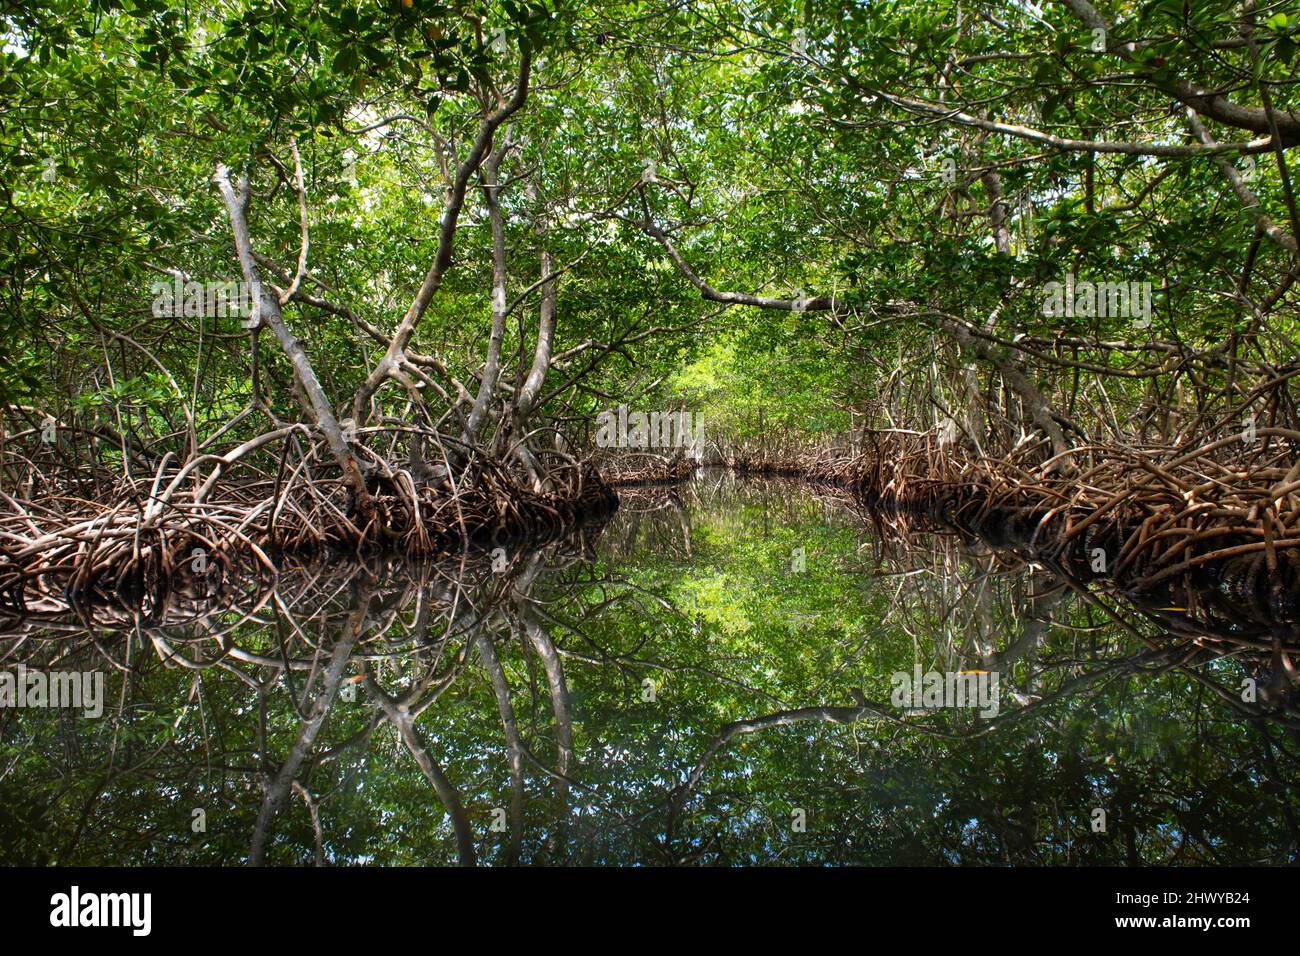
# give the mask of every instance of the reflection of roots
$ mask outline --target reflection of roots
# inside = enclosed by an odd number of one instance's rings
[[[1247,609],[1222,602],[1216,593],[1206,593],[1194,608],[1182,595],[1124,594],[1097,576],[1086,582],[1074,575],[1068,563],[1036,555],[1026,542],[961,529],[918,512],[865,506],[866,515],[877,527],[877,559],[887,580],[897,583],[890,616],[921,645],[931,642],[949,670],[975,665],[1004,673],[1015,664],[1032,661],[1031,673],[1056,665],[1065,673],[1099,673],[1097,667],[1130,666],[1136,671],[1178,669],[1241,715],[1278,721],[1290,728],[1300,728],[1300,674],[1295,665],[1295,629],[1252,618]],[[1071,651],[1043,656],[1040,649],[1052,629],[1075,634]],[[1214,670],[1203,666],[1214,659],[1241,665]],[[1254,696],[1243,695],[1243,679],[1249,677]],[[1148,648],[1133,657],[1130,639]]]
[[[135,696],[157,668],[180,668],[198,675],[210,672],[219,683],[229,675],[261,706],[256,752],[265,756],[261,766],[235,758],[224,772],[263,792],[247,855],[251,865],[267,862],[277,826],[293,793],[308,804],[318,865],[324,858],[324,834],[316,806],[329,796],[317,789],[321,768],[364,755],[375,732],[387,722],[451,816],[461,863],[476,860],[468,807],[455,785],[459,773],[442,771],[443,746],[431,746],[416,722],[477,663],[504,695],[497,698],[515,770],[511,779],[514,834],[523,837],[523,759],[539,765],[554,779],[557,799],[564,805],[576,748],[560,652],[539,621],[560,598],[592,593],[591,544],[600,531],[599,520],[574,525],[546,543],[499,540],[437,558],[371,553],[355,564],[283,554],[274,588],[236,588],[229,579],[215,601],[187,592],[188,582],[180,581],[148,620],[137,610],[109,605],[30,615],[0,635],[0,657],[20,656],[28,668],[107,667],[123,677],[123,700]],[[536,740],[520,735],[504,666],[495,646],[510,647],[516,638],[525,639],[530,665],[546,681],[555,722],[554,771],[539,762],[547,756]],[[91,776],[106,792],[115,783],[143,773],[144,785],[187,780],[194,772],[183,744],[156,749],[140,761],[123,761],[102,780],[98,768]],[[227,746],[223,736],[200,722],[205,755]],[[287,719],[293,742],[283,749],[267,728]],[[93,611],[95,626],[89,627],[81,611]],[[356,729],[326,738],[339,725]]]

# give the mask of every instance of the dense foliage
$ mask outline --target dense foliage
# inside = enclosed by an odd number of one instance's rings
[[[1202,404],[1233,379],[1232,362],[1189,363],[1182,348],[1275,367],[1289,359],[1296,216],[1286,156],[1300,128],[1293,113],[1298,12],[1287,3],[1258,4],[953,2],[441,3],[425,0],[169,3],[159,0],[9,5],[1,15],[0,144],[4,368],[1,380],[12,431],[49,416],[106,438],[105,449],[179,441],[192,413],[201,444],[263,389],[277,418],[300,418],[289,362],[237,316],[152,315],[153,284],[177,273],[200,282],[240,279],[227,211],[211,179],[219,163],[251,178],[250,234],[267,276],[287,288],[301,253],[300,197],[310,226],[305,279],[285,310],[341,419],[438,252],[438,225],[481,120],[514,91],[526,56],[532,78],[523,106],[496,130],[488,165],[498,163],[509,301],[525,297],[503,329],[501,390],[520,383],[532,357],[544,252],[558,272],[554,361],[540,398],[548,418],[575,440],[590,436],[593,414],[616,403],[692,403],[728,438],[836,433],[887,405],[897,424],[926,428],[985,388],[961,374],[962,349],[996,379],[1008,362],[1028,364],[1057,412],[1084,431],[1128,425],[1124,409]],[[415,329],[411,350],[447,401],[476,392],[492,323],[492,239],[481,164],[473,169],[447,277]],[[1043,315],[1044,286],[1066,278],[1153,284],[1149,323],[1131,316]],[[400,413],[412,395],[381,389],[370,414]],[[952,320],[986,334],[983,352],[953,334]],[[732,292],[784,301],[758,310],[725,300]],[[668,254],[669,245],[717,299],[709,302]],[[927,370],[920,390],[901,389],[897,371]],[[264,424],[248,417],[224,439],[248,437]],[[1166,414],[1151,427],[1170,441],[1179,433]],[[293,148],[301,154],[304,190],[295,189]],[[264,383],[249,384],[258,343]]]

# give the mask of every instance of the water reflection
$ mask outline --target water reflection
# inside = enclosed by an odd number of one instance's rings
[[[1168,607],[1137,608],[1005,549],[862,512],[840,495],[791,484],[736,482],[716,473],[683,487],[629,491],[611,522],[538,547],[485,550],[438,563],[286,566],[272,591],[231,574],[215,600],[178,592],[141,614],[48,608],[0,623],[3,664],[50,672],[104,671],[109,696],[100,720],[66,708],[0,708],[0,859],[7,863],[578,864],[1286,863],[1298,859],[1300,719],[1287,675],[1293,636]],[[998,674],[998,709],[896,707],[897,674]],[[1243,701],[1245,679],[1260,692]]]

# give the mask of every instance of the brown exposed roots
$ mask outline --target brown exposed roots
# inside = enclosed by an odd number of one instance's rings
[[[600,463],[601,476],[610,487],[628,487],[653,484],[674,483],[690,480],[699,466],[696,461],[681,454],[667,457],[651,453],[625,455],[610,463]]]
[[[1294,624],[1300,617],[1300,483],[1295,451],[1300,433],[1280,428],[1262,428],[1250,443],[1235,435],[1191,449],[1089,446],[1071,453],[1078,473],[1066,478],[1039,460],[1039,448],[1031,441],[1000,461],[965,456],[956,448],[938,447],[933,436],[894,436],[863,469],[857,487],[861,495],[883,508],[919,511],[987,538],[1022,544],[1069,567],[1081,579],[1113,578],[1132,594],[1183,594],[1193,612],[1202,593],[1211,588],[1277,624]]]
[[[225,456],[202,455],[177,468],[166,455],[150,477],[128,474],[110,482],[104,475],[37,467],[39,449],[28,459],[33,465],[17,484],[20,494],[0,493],[0,605],[19,612],[110,603],[158,608],[176,591],[203,596],[216,595],[227,577],[274,579],[280,555],[387,551],[419,556],[442,554],[470,543],[550,536],[592,515],[607,513],[617,507],[617,497],[591,466],[570,462],[549,472],[546,492],[522,487],[500,463],[468,449],[438,469],[397,467],[371,452],[365,478],[377,512],[373,521],[362,520],[351,488],[301,426],[289,426],[245,443]]]
[[[862,456],[849,453],[843,449],[825,449],[804,454],[774,454],[762,451],[736,450],[724,457],[720,463],[741,475],[761,477],[790,477],[843,487],[852,487],[858,485],[863,466]]]

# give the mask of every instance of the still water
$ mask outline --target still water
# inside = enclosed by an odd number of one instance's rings
[[[838,494],[797,484],[742,482],[714,473],[681,487],[629,490],[611,520],[539,546],[509,546],[422,565],[322,562],[284,567],[274,591],[227,581],[210,600],[174,596],[148,613],[39,613],[0,619],[0,667],[28,682],[22,707],[13,693],[0,711],[0,862],[8,864],[872,864],[1281,864],[1300,860],[1300,725],[1295,706],[1269,693],[1278,657],[1248,627],[1214,634],[1176,615],[1180,608],[1132,608],[1117,594],[1082,587],[1016,555],[944,534],[875,521]]]

